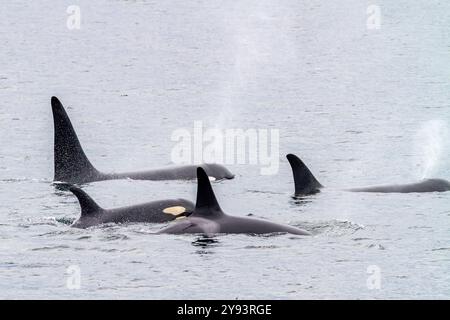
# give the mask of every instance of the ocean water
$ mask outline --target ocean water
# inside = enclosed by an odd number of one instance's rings
[[[449,64],[450,60],[450,3],[443,1],[342,1],[338,2],[279,0],[209,1],[121,1],[117,0],[4,1],[0,7],[0,237],[0,299],[117,299],[218,299],[407,299],[450,298],[450,193],[406,194],[370,194],[345,192],[341,189],[376,184],[413,182],[426,177],[450,178],[448,131],[450,116]],[[70,223],[79,216],[79,206],[74,196],[53,186],[53,131],[50,96],[57,95],[65,105],[87,155],[97,168],[104,171],[131,171],[171,164],[172,132],[183,127],[192,131],[196,120],[211,128],[272,129],[279,130],[279,171],[273,175],[261,175],[259,165],[229,164],[237,178],[212,184],[223,209],[231,215],[254,216],[301,227],[313,233],[313,237],[283,236],[220,235],[210,238],[193,235],[153,235],[163,225],[143,224],[101,226],[83,230],[71,228]],[[109,208],[171,197],[195,199],[196,181],[141,181],[119,180],[92,183],[82,186],[101,206]],[[326,187],[320,194],[293,200],[293,183],[286,153],[294,153],[301,157]],[[80,29],[67,28],[68,8],[71,4],[80,7]],[[377,4],[380,14],[379,29],[370,27],[372,5]]]

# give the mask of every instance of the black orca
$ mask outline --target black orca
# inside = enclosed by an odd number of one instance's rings
[[[65,182],[71,184],[82,184],[96,181],[118,179],[153,180],[160,180],[195,179],[196,175],[196,169],[199,165],[172,166],[139,172],[121,173],[102,173],[95,168],[88,159],[83,150],[69,118],[62,104],[56,97],[52,97],[51,101],[54,123],[54,181]],[[223,166],[218,164],[201,164],[209,176],[216,180],[227,179],[231,179],[235,176]]]
[[[290,226],[278,224],[263,220],[232,216],[225,214],[220,207],[213,191],[207,175],[203,168],[197,168],[197,175],[198,184],[196,205],[192,214],[160,231],[158,233],[176,234],[193,233],[207,234],[208,235],[221,233],[232,234],[258,234],[281,233],[289,233],[299,235],[310,235],[309,232]]]
[[[71,227],[86,228],[105,223],[136,223],[140,222],[151,223],[160,223],[182,218],[186,217],[192,213],[194,209],[194,204],[190,201],[183,199],[171,199],[149,202],[131,206],[111,209],[103,209],[86,193],[78,187],[73,186],[68,189],[78,198],[81,209],[81,213],[80,218],[73,223]]]
[[[361,188],[346,189],[347,191],[358,192],[394,193],[412,193],[435,192],[441,192],[450,191],[450,182],[442,179],[426,179],[416,183],[396,185],[389,185],[365,187]],[[293,154],[287,154],[287,158],[292,168],[295,186],[295,195],[304,195],[313,194],[319,192],[322,186],[303,162],[303,161]]]

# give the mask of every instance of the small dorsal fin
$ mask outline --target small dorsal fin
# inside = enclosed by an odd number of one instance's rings
[[[197,180],[198,184],[197,189],[197,195],[196,206],[194,211],[193,216],[210,216],[214,215],[223,214],[211,186],[210,180],[204,169],[198,166],[197,171]]]
[[[81,189],[77,187],[73,186],[72,185],[69,189],[77,198],[79,202],[81,209],[81,216],[86,216],[94,214],[99,212],[103,210],[90,196]]]
[[[292,154],[289,154],[286,156],[292,168],[295,186],[295,195],[302,195],[311,194],[319,192],[319,189],[323,187],[314,176],[304,163],[296,156]]]

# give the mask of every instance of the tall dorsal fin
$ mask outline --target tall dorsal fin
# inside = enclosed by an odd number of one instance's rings
[[[319,189],[323,187],[314,176],[304,163],[296,156],[292,154],[289,154],[286,156],[292,168],[295,186],[295,195],[302,195],[311,194],[319,192]]]
[[[54,167],[55,171],[54,180],[72,183],[82,183],[91,181],[95,176],[99,175],[99,173],[90,162],[86,156],[83,150],[76,134],[69,118],[61,102],[56,97],[52,97],[51,101],[54,123]]]
[[[86,216],[94,214],[99,212],[103,210],[90,196],[81,189],[77,187],[73,186],[72,185],[69,189],[77,198],[79,202],[81,209],[81,217]]]
[[[223,214],[214,193],[208,176],[203,168],[199,167],[197,169],[197,180],[198,184],[197,189],[197,195],[196,206],[194,212],[191,216],[208,216],[219,215]]]

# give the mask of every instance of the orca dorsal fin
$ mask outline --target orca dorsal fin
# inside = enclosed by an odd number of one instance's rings
[[[295,195],[304,195],[311,194],[319,192],[319,189],[323,187],[314,176],[301,159],[296,156],[297,155],[289,154],[286,156],[291,166],[293,173],[295,188]]]
[[[197,171],[197,180],[198,184],[197,189],[197,195],[196,204],[194,212],[191,216],[201,216],[205,217],[207,216],[222,215],[223,213],[213,191],[209,178],[204,169],[198,166]]]
[[[62,104],[59,99],[53,96],[51,99],[51,103],[54,122],[54,168],[55,172],[53,180],[71,183],[82,183],[92,181],[99,173],[90,162],[84,152],[74,129],[68,116]]]
[[[81,209],[81,216],[87,216],[92,215],[99,212],[104,210],[88,195],[88,194],[78,187],[72,186],[69,189],[77,198],[79,202]]]

